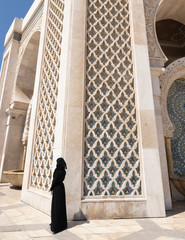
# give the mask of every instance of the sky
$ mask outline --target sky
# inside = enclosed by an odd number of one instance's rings
[[[0,0],[0,67],[1,65],[3,56],[4,48],[4,40],[7,32],[13,21],[15,17],[21,18],[25,18],[24,17],[32,4],[35,1],[33,0]]]

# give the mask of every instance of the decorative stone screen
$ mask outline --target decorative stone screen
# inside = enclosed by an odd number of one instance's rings
[[[135,99],[132,54],[129,15],[129,0],[88,0],[87,31],[86,85],[85,122],[85,148],[84,171],[84,197],[111,196],[111,195],[122,196],[128,196],[141,195],[140,162],[139,157]]]
[[[53,146],[55,135],[55,127],[56,115],[57,101],[58,87],[59,73],[61,50],[63,23],[64,0],[50,0],[49,3],[47,21],[47,27],[45,40],[44,47],[44,53],[41,74],[41,81],[39,101],[38,105],[37,120],[36,132],[34,146],[33,164],[32,168],[31,181],[31,186],[48,192],[51,183],[51,179],[52,169],[51,169],[53,158]]]

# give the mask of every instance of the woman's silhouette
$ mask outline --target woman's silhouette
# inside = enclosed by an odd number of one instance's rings
[[[57,161],[57,165],[53,175],[53,179],[50,191],[52,191],[52,196],[51,215],[51,225],[50,223],[51,230],[54,234],[64,230],[67,228],[66,206],[65,195],[65,190],[64,183],[63,183],[66,173],[65,169],[67,169],[66,163],[63,158],[58,158]]]

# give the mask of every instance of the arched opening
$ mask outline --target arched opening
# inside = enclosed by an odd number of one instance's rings
[[[156,24],[156,30],[159,43],[168,60],[165,65],[166,68],[170,63],[171,63],[176,60],[185,56],[185,25],[177,21],[170,19],[166,19],[164,20],[158,21]]]
[[[16,87],[20,89],[30,100],[32,98],[33,92],[35,79],[36,67],[37,63],[38,51],[40,36],[40,32],[35,32],[32,36],[29,42],[26,47],[21,63],[19,69],[16,82]]]
[[[24,164],[27,146],[27,142],[29,130],[29,123],[31,111],[31,100],[33,95],[35,79],[37,62],[39,45],[40,37],[40,32],[36,31],[30,38],[28,43],[25,48],[21,62],[19,66],[14,94],[10,106],[8,110],[9,118],[9,124],[6,131],[7,139],[5,143],[5,148],[4,169],[4,173],[6,177],[6,181],[8,181],[12,184],[18,186],[22,186],[22,181],[24,168]]]
[[[182,63],[185,56],[185,16],[183,10],[185,6],[185,1],[179,0],[177,5],[175,0],[167,1],[169,0],[163,0],[160,5],[156,17],[156,32],[159,43],[161,48],[166,56],[168,60],[165,64],[166,69],[164,73],[160,78],[161,90],[161,102],[163,106],[167,106],[163,110],[163,127],[164,135],[166,146],[166,151],[168,162],[170,180],[178,191],[178,193],[172,185],[172,197],[177,200],[180,199],[184,199],[183,194],[185,197],[185,174],[184,158],[182,158],[184,146],[184,129],[182,121],[180,121],[180,115],[182,115],[184,111],[184,103],[183,97],[185,93],[184,90],[184,73],[182,73],[182,69],[184,66]],[[174,127],[171,128],[171,134],[165,127],[170,125]],[[173,78],[176,74],[177,78]],[[182,195],[178,195],[180,191]]]
[[[183,0],[173,0],[164,0],[160,3],[156,17],[156,34],[161,48],[168,60],[165,64],[166,71],[160,76],[161,92],[161,101],[163,108],[162,112],[163,122],[163,130],[166,146],[166,151],[168,162],[169,174],[171,182],[172,198],[177,200],[184,199],[185,193],[185,171],[184,160],[180,156],[184,155],[184,132],[181,121],[179,116],[184,112],[183,97],[185,93],[183,89],[184,75],[185,39],[185,17],[183,9],[185,8],[185,1]]]
[[[179,22],[183,24],[185,24],[185,14],[184,16],[185,1],[183,0],[164,0],[160,0],[160,2],[156,17],[156,22],[167,19],[172,19]]]

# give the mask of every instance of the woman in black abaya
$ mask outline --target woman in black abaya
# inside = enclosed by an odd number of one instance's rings
[[[67,228],[66,206],[65,195],[65,190],[64,183],[63,183],[66,173],[65,169],[67,169],[66,163],[63,158],[58,158],[57,161],[57,165],[53,175],[53,179],[52,184],[50,189],[52,192],[52,196],[51,215],[51,225],[50,223],[51,230],[54,234],[64,230]]]

